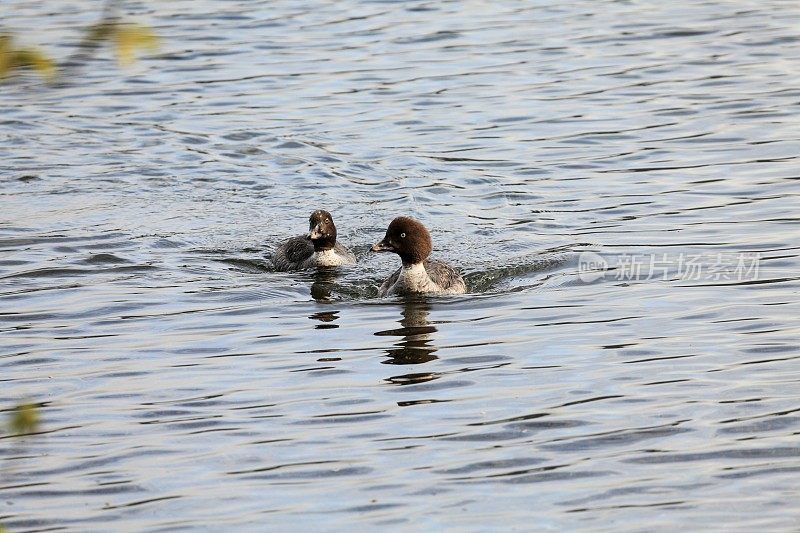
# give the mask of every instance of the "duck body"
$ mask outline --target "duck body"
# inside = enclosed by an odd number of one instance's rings
[[[343,245],[337,242],[332,249],[315,251],[313,243],[304,234],[287,240],[280,244],[273,255],[272,260],[275,269],[280,271],[301,270],[311,269],[317,267],[332,267],[351,264],[355,264],[356,259],[353,253]]]
[[[309,219],[309,233],[288,239],[279,245],[272,256],[272,262],[276,270],[282,271],[310,269],[317,267],[332,267],[356,263],[356,259],[353,253],[343,245],[336,241],[337,231],[331,215],[327,211],[317,210],[312,213]]]
[[[383,240],[373,245],[372,252],[393,252],[400,256],[402,264],[379,288],[379,296],[419,294],[462,294],[466,292],[466,286],[460,274],[450,265],[442,261],[427,259],[433,249],[430,234],[422,223],[409,217],[397,217],[391,222]]]
[[[455,269],[445,262],[436,260],[426,260],[421,263],[400,267],[379,287],[379,296],[418,294],[422,293],[431,294],[462,294],[466,292],[466,287],[464,281]]]

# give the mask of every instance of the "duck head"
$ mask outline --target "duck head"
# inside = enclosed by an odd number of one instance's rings
[[[309,222],[309,231],[307,238],[312,241],[315,251],[324,251],[334,248],[336,242],[337,232],[333,219],[330,213],[324,210],[316,210],[310,215]]]
[[[420,263],[428,257],[432,250],[432,242],[429,232],[421,222],[409,217],[402,216],[394,219],[390,224],[383,240],[373,245],[371,249],[375,252],[392,252],[399,255],[403,264],[407,266]]]

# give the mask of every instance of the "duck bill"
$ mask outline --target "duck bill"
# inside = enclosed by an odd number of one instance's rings
[[[315,240],[320,239],[324,236],[319,225],[317,225],[313,228],[312,228],[307,236],[307,239],[311,240]]]
[[[395,251],[394,247],[389,244],[384,240],[374,244],[371,248],[372,252],[393,252]]]

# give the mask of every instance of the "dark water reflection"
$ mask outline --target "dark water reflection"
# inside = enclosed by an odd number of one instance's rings
[[[341,277],[339,269],[329,268],[324,268],[311,273],[313,281],[310,288],[311,296],[314,300],[321,302],[330,301],[333,297],[333,291],[335,291],[337,279]],[[326,313],[317,313],[312,317],[325,321],[335,320],[335,318],[325,320],[323,317],[327,315]]]
[[[192,530],[634,530],[696,529],[795,531],[800,520],[800,380],[800,271],[798,90],[800,8],[793,2],[319,2],[199,2],[119,3],[125,15],[149,24],[165,38],[161,52],[122,71],[108,49],[99,49],[77,79],[53,88],[24,73],[0,89],[0,416],[22,400],[41,404],[41,433],[22,439],[0,431],[0,523],[11,531]],[[398,266],[397,258],[368,253],[396,214],[416,215],[432,230],[435,256],[461,266],[471,293],[462,297],[378,300],[376,287]],[[358,266],[314,272],[273,272],[266,259],[276,242],[305,231],[307,215],[319,206],[329,209]],[[3,3],[3,24],[25,45],[39,45],[58,58],[72,55],[78,27],[94,19],[90,5],[14,1]]]
[[[394,343],[395,347],[385,351],[390,360],[383,361],[387,364],[405,365],[426,363],[438,358],[434,355],[437,350],[436,346],[432,344],[435,338],[436,327],[430,323],[429,316],[432,305],[425,300],[409,299],[402,303],[402,317],[399,321],[400,328],[378,331],[374,335],[384,337],[400,337],[399,341]],[[394,377],[392,381],[397,381]]]

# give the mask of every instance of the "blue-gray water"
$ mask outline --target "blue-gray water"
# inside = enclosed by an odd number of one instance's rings
[[[126,17],[151,25],[162,38],[161,51],[121,70],[107,46],[59,87],[48,87],[34,75],[19,75],[0,89],[0,409],[28,400],[41,403],[42,434],[21,438],[0,434],[0,522],[11,531],[220,529],[327,530],[388,527],[400,530],[672,530],[680,528],[796,531],[800,520],[800,321],[798,259],[800,7],[792,1],[690,2],[218,2],[122,2]],[[397,258],[367,252],[396,214],[415,215],[432,229],[436,255],[461,267],[473,292],[466,297],[379,301],[375,285],[398,265]],[[2,23],[23,44],[38,45],[61,60],[72,55],[81,28],[98,20],[102,2],[14,2],[4,5]],[[264,258],[279,240],[306,231],[308,214],[317,207],[334,212],[341,240],[355,249],[359,266],[320,274],[271,272]],[[582,256],[606,260],[609,270],[586,273]]]

